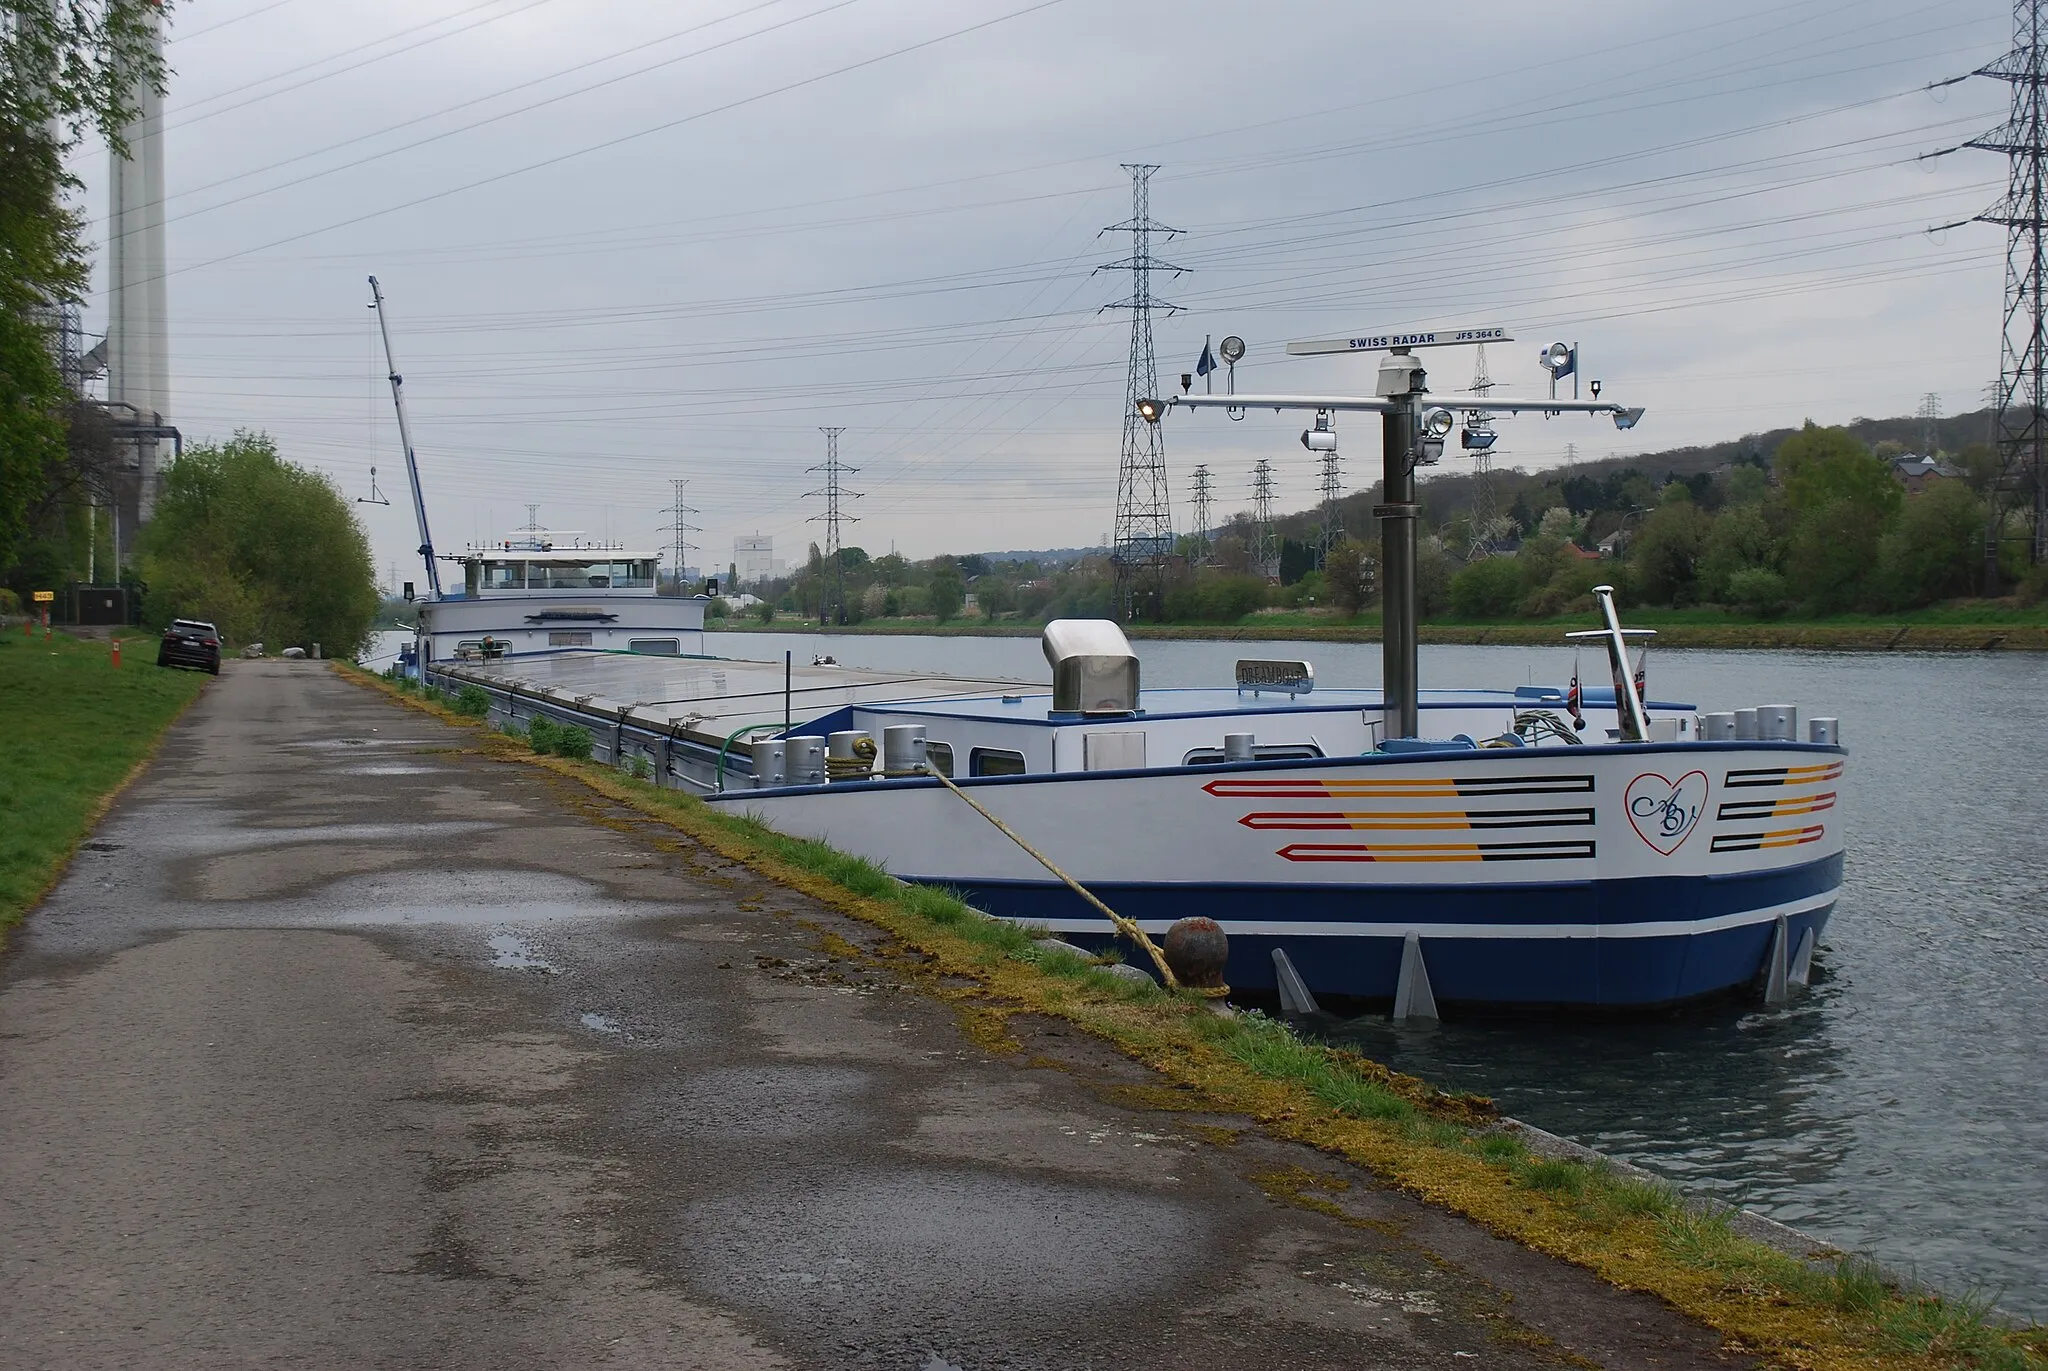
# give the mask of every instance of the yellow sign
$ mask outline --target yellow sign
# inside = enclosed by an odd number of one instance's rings
[[[33,603],[54,603],[54,592],[47,590],[40,590],[32,592]]]

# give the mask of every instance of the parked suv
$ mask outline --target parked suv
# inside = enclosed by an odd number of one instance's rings
[[[214,624],[202,621],[179,619],[172,622],[163,633],[157,658],[158,667],[187,666],[202,668],[216,675],[220,672],[221,656],[220,636]]]

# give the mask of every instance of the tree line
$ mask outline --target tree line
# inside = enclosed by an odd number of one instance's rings
[[[1478,621],[1582,615],[1592,609],[1591,587],[1612,583],[1624,604],[1676,608],[1717,606],[1743,618],[1898,612],[1985,593],[1985,539],[1999,476],[1995,454],[1983,443],[1941,452],[1922,490],[1908,495],[1892,464],[1906,449],[1896,438],[1868,444],[1848,429],[1807,423],[1766,449],[1754,439],[1727,446],[1726,459],[1710,469],[1656,473],[1612,462],[1537,473],[1499,472],[1506,508],[1487,528],[1469,500],[1469,477],[1442,483],[1467,494],[1461,502],[1423,484],[1426,519],[1418,550],[1417,585],[1421,613],[1426,619]],[[755,591],[765,599],[756,614],[847,624],[902,618],[1017,620],[1111,615],[1115,569],[1102,553],[1052,563],[957,554],[919,562],[846,548],[837,569],[813,546],[803,567]],[[1301,512],[1279,522],[1273,577],[1258,562],[1258,533],[1247,513],[1179,543],[1148,616],[1183,623],[1232,623],[1265,611],[1353,617],[1377,606],[1380,548],[1374,537],[1342,537],[1316,566],[1316,512]],[[2028,604],[2048,593],[2048,569],[2028,566],[2019,510],[2000,545],[2000,580]],[[1371,527],[1358,513],[1377,499],[1376,489],[1356,493],[1344,516]]]

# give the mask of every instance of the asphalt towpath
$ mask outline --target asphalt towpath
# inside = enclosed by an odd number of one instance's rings
[[[0,956],[0,1367],[207,1367],[1101,1368],[1731,1366],[1710,1330],[1376,1184],[1370,1174],[1263,1135],[1241,1118],[1153,1107],[1144,1069],[1051,1021],[1015,1022],[1021,1053],[985,1049],[952,1009],[863,954],[880,935],[557,776],[484,757],[472,738],[307,663],[231,662]]]

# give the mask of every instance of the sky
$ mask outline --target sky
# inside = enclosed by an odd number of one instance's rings
[[[844,427],[849,544],[907,555],[1095,544],[1111,530],[1131,334],[1129,273],[1100,268],[1130,254],[1131,162],[1150,163],[1155,256],[1181,270],[1154,277],[1160,387],[1192,367],[1206,337],[1244,337],[1238,389],[1370,393],[1368,360],[1286,357],[1287,340],[1450,326],[1507,328],[1485,359],[1500,392],[1540,393],[1539,347],[1572,340],[1607,397],[1649,410],[1631,433],[1590,417],[1507,419],[1495,461],[1524,468],[1723,439],[1786,424],[1911,413],[1932,392],[1950,414],[1978,408],[1998,369],[2003,230],[1965,224],[2004,192],[2004,159],[1970,150],[1922,160],[2003,122],[2007,88],[1983,78],[1930,90],[2006,49],[2011,11],[2001,0],[1737,0],[1714,6],[1592,0],[1569,7],[1445,0],[1402,28],[1356,0],[722,0],[651,5],[620,0],[183,0],[170,25],[166,152],[172,421],[191,443],[258,429],[355,498],[379,489],[393,504],[360,504],[383,577],[416,578],[412,516],[366,276],[382,281],[436,545],[448,552],[528,522],[664,548],[680,479],[694,562],[722,568],[737,534],[771,534],[781,557],[821,540],[823,425]],[[1176,413],[1164,433],[1176,528],[1188,528],[1191,469],[1210,468],[1218,517],[1248,506],[1252,464],[1273,460],[1282,510],[1313,504],[1318,473],[1298,440],[1303,415]],[[1338,423],[1347,489],[1378,477],[1377,422]],[[91,234],[104,234],[107,152],[87,145],[75,157]],[[1436,392],[1473,383],[1469,348],[1426,355]]]

